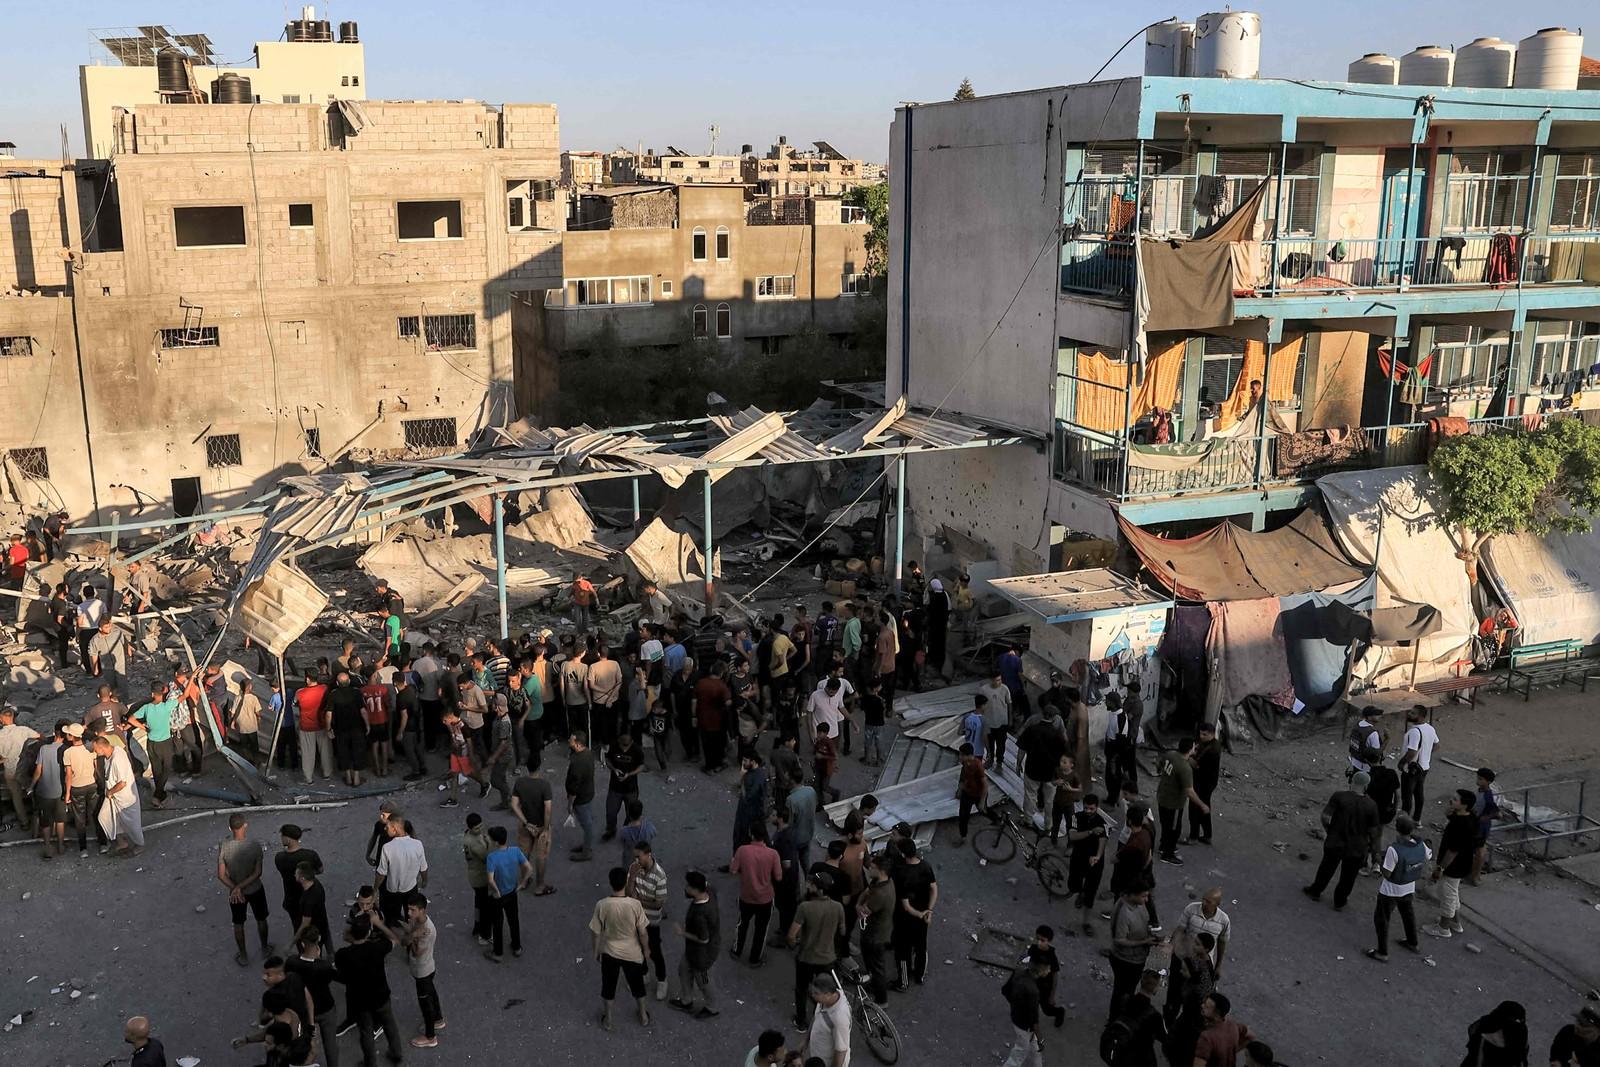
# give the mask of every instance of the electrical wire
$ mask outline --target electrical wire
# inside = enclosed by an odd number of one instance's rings
[[[1153,22],[1139,29],[1126,40],[1102,65],[1089,80],[1091,83],[1097,81],[1100,76],[1133,41],[1149,30],[1157,26],[1178,22],[1177,16],[1171,16],[1165,19]]]
[[[278,465],[280,424],[282,411],[278,357],[275,340],[268,312],[265,294],[264,247],[265,224],[263,219],[255,159],[256,149],[253,142],[253,115],[258,104],[252,103],[247,114],[247,133],[246,142],[257,232],[256,249],[257,270],[255,282],[262,324],[268,347],[272,371],[273,398],[274,402],[272,415],[273,431],[272,468]]]

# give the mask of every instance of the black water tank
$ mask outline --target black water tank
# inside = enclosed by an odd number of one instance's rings
[[[158,91],[163,92],[185,92],[189,88],[184,54],[174,48],[166,47],[157,51],[156,62],[158,74]]]
[[[314,23],[314,31],[315,35],[312,39],[318,42],[326,42],[330,43],[333,41],[332,26],[331,22],[327,20],[316,20]]]
[[[339,24],[339,39],[341,43],[359,43],[358,26],[355,21],[344,21]]]
[[[211,83],[211,101],[217,104],[248,104],[254,101],[251,82],[248,77],[232,73],[225,73]]]

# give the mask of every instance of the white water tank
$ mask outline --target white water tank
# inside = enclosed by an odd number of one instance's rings
[[[1194,76],[1236,79],[1255,79],[1260,75],[1261,17],[1257,13],[1228,11],[1201,15],[1195,22],[1195,45]]]
[[[1577,87],[1583,47],[1583,37],[1564,28],[1544,28],[1519,43],[1513,83],[1516,88],[1536,88],[1554,90],[1571,90]]]
[[[1399,85],[1447,86],[1452,84],[1455,55],[1450,50],[1436,45],[1423,45],[1402,57],[1399,69]]]
[[[1517,51],[1516,45],[1496,37],[1480,37],[1459,49],[1456,54],[1453,84],[1457,86],[1484,88],[1505,88],[1511,86]]]
[[[1400,61],[1392,56],[1382,53],[1369,53],[1348,66],[1347,79],[1349,83],[1368,84],[1393,85],[1398,83]]]
[[[1191,22],[1170,22],[1153,26],[1146,31],[1145,60],[1144,73],[1148,76],[1190,77],[1192,73],[1195,33],[1195,25]]]

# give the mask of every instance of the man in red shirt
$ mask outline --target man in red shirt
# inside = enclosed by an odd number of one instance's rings
[[[1226,1018],[1232,1004],[1224,994],[1212,993],[1201,1003],[1201,1019],[1203,1027],[1195,1047],[1193,1067],[1236,1067],[1240,1052],[1251,1039],[1249,1027]]]
[[[816,810],[821,813],[825,804],[840,799],[840,791],[830,785],[837,766],[837,750],[831,735],[831,726],[826,722],[817,723],[813,744],[813,767],[817,797]]]
[[[299,743],[302,771],[307,784],[313,783],[317,761],[320,757],[324,780],[331,780],[334,765],[331,734],[325,711],[327,686],[319,681],[314,673],[308,671],[304,685],[295,695]]]
[[[729,869],[740,881],[739,919],[737,924],[735,945],[730,954],[736,959],[741,958],[752,921],[754,925],[752,947],[749,961],[752,966],[760,966],[775,898],[775,886],[784,878],[779,854],[767,843],[766,826],[758,822],[750,830],[751,840],[736,850]]]
[[[974,808],[986,812],[987,776],[983,760],[975,754],[973,746],[969,743],[963,743],[959,750],[960,771],[958,793],[958,845],[966,842],[970,814]]]
[[[360,691],[369,729],[367,740],[374,774],[378,776],[387,776],[392,747],[391,720],[395,697],[394,690],[380,681],[378,673],[374,671]]]
[[[700,735],[704,772],[714,773],[725,768],[727,742],[726,713],[732,699],[731,691],[723,679],[726,669],[725,664],[719,661],[712,664],[711,673],[696,683],[693,693],[694,715]]]

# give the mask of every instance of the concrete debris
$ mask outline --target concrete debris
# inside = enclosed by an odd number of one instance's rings
[[[639,578],[653,581],[665,591],[687,586],[699,587],[706,579],[704,556],[690,535],[671,529],[660,518],[652,520],[623,553]],[[720,555],[713,554],[711,577],[720,577]]]
[[[416,614],[412,620],[414,625],[431,625],[448,619],[459,618],[472,597],[487,584],[487,578],[481,573],[474,572],[459,581],[448,591],[426,609]]]
[[[562,549],[572,549],[596,543],[596,532],[593,517],[575,489],[568,485],[543,491],[543,504],[542,509],[526,515],[522,522],[507,527],[507,536],[524,534],[535,542]]]

